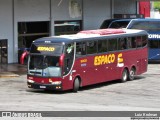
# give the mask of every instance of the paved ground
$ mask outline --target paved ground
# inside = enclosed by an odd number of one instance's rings
[[[124,83],[120,83],[116,81],[112,82],[108,82],[103,84],[86,87],[82,88],[78,93],[73,93],[69,91],[63,92],[47,92],[40,90],[36,90],[28,89],[26,83],[26,75],[17,73],[20,77],[14,77],[0,78],[0,111],[39,111],[142,111],[146,110],[153,111],[160,111],[160,64],[149,64],[148,72],[142,75],[137,77],[136,80]],[[106,119],[109,120],[119,120],[119,118]],[[64,118],[67,119],[74,119],[72,118]],[[57,119],[63,119],[62,117]],[[84,119],[86,118],[82,118],[82,120]],[[105,118],[100,118],[103,119]]]
[[[0,64],[0,78],[9,77],[18,77],[23,74],[26,74],[27,68],[27,66],[26,65],[14,64]]]

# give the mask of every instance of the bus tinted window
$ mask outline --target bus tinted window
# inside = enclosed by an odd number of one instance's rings
[[[160,48],[159,41],[157,40],[150,40],[149,43],[150,48]]]
[[[107,40],[101,40],[99,41],[98,42],[98,53],[108,52],[107,51],[108,49]]]
[[[97,53],[97,41],[88,41],[87,44],[87,54],[92,54]]]
[[[125,38],[119,38],[118,41],[118,50],[122,50],[127,49],[127,39]]]
[[[76,56],[85,55],[86,55],[86,46],[85,42],[79,42],[77,43],[76,44]]]
[[[136,41],[137,47],[142,47],[142,41],[141,36],[137,36],[139,37],[136,37]]]
[[[147,36],[142,36],[142,47],[146,46],[147,44]]]
[[[128,48],[136,48],[136,38],[134,37],[129,37],[128,40]]]
[[[117,39],[111,39],[109,40],[108,41],[108,47],[109,51],[113,51],[117,50]]]
[[[133,23],[132,23],[130,28],[128,29],[139,29],[148,31],[148,32],[150,31],[154,32],[152,31],[156,31],[160,29],[160,23],[159,25],[160,22],[158,21],[133,21]]]
[[[110,24],[108,28],[126,28],[126,27],[128,24],[130,20],[127,20],[123,19],[125,20],[120,20],[114,21]]]

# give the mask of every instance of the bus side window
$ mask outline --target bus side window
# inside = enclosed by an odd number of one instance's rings
[[[136,48],[136,38],[134,37],[130,37],[132,38],[128,38],[129,43],[128,41],[129,44],[129,47],[132,48]]]
[[[86,46],[85,42],[77,42],[76,45],[76,56],[86,55]]]
[[[143,37],[139,36],[137,38],[136,36],[136,40],[137,48],[142,47],[142,38]]]
[[[109,51],[113,51],[117,50],[117,39],[111,39],[109,40],[108,41],[108,47]]]
[[[81,44],[82,43],[76,43],[76,56],[82,55]]]
[[[109,51],[108,50],[107,41],[109,40],[99,40],[98,43],[98,53],[101,53]]]
[[[136,38],[134,37],[128,37],[128,48],[136,48]]]
[[[86,43],[84,41],[81,45],[82,49],[82,55],[86,55]]]
[[[118,50],[122,50],[127,49],[127,43],[126,38],[119,38],[118,41]]]
[[[146,46],[147,44],[147,36],[142,36],[142,47]]]
[[[97,41],[88,41],[87,44],[87,54],[93,54],[97,53]]]

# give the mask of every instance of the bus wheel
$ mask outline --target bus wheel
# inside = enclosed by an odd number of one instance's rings
[[[73,90],[73,92],[77,92],[79,89],[80,85],[80,81],[77,77],[74,81]]]
[[[127,69],[124,69],[122,75],[121,82],[126,82],[128,77],[128,73]]]
[[[135,68],[132,67],[129,73],[129,75],[128,79],[130,80],[134,80],[136,71]]]

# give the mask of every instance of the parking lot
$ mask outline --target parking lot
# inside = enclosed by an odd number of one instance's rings
[[[54,92],[28,89],[26,82],[26,74],[22,74],[18,77],[0,78],[0,111],[147,111],[160,111],[160,72],[160,64],[149,64],[147,73],[141,75],[136,77],[136,80],[132,81],[129,81],[125,83],[120,83],[117,81],[110,82],[81,88],[78,93],[74,93],[70,91],[60,92]]]

